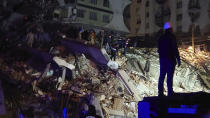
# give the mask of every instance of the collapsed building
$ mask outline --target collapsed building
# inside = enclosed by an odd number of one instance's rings
[[[53,57],[45,50],[23,48],[25,45],[19,46],[20,39],[23,38],[21,31],[27,29],[29,25],[27,25],[18,32],[11,32],[9,39],[16,38],[18,39],[9,41],[12,45],[6,48],[0,56],[0,63],[1,85],[3,89],[0,93],[1,103],[6,103],[0,105],[1,109],[0,114],[4,114],[5,117],[32,117],[71,117],[73,118],[84,117],[88,114],[108,118],[124,117],[137,118],[138,114],[137,104],[145,97],[152,96],[157,96],[158,92],[159,62],[157,50],[156,48],[131,48],[126,56],[122,55],[119,55],[116,60],[118,67],[117,71],[112,69],[116,65],[107,66],[109,60],[109,56],[104,49],[95,48],[94,46],[85,45],[83,41],[72,41],[64,40],[60,43],[66,47],[68,54],[61,54]],[[177,68],[174,75],[174,88],[175,92],[185,93],[202,91],[210,93],[210,86],[209,73],[210,69],[209,54],[208,52],[201,51],[195,54],[190,48],[179,48],[182,59],[182,63],[181,67]],[[53,23],[53,27],[49,27],[49,24],[46,24],[49,30],[57,31]],[[3,25],[8,28],[15,25],[4,22]],[[121,26],[111,26],[116,29],[125,29]],[[8,49],[13,49],[13,52],[5,53]],[[13,28],[17,29],[22,25],[18,25]],[[112,24],[118,21],[116,17]],[[19,17],[24,18],[24,16],[16,16]],[[117,13],[118,8],[114,11]],[[168,90],[164,90],[165,94]],[[59,38],[53,35],[52,37]],[[18,42],[17,45],[13,42]],[[77,50],[79,46],[81,49]],[[44,19],[38,19],[42,21]],[[114,3],[117,4],[116,0]],[[55,34],[55,32],[50,33]]]
[[[68,41],[62,43],[65,44],[70,52],[65,56],[60,56],[52,59],[58,64],[59,72],[59,76],[55,76],[56,71],[51,71],[47,60],[42,66],[30,65],[29,61],[23,61],[26,59],[14,59],[15,56],[19,55],[18,50],[16,50],[17,55],[2,55],[0,60],[2,81],[2,86],[4,90],[5,98],[5,112],[7,117],[11,117],[19,115],[30,117],[61,117],[61,115],[65,115],[67,117],[81,117],[81,114],[85,116],[92,107],[89,105],[93,105],[98,116],[110,118],[119,117],[129,117],[131,118],[138,117],[137,103],[145,97],[158,95],[158,89],[159,63],[157,49],[153,48],[139,48],[141,49],[131,48],[126,56],[121,55],[117,57],[116,61],[119,67],[117,72],[109,68],[108,70],[104,71],[100,68],[104,68],[108,62],[109,56],[103,48],[102,50],[92,47],[87,47],[83,44],[74,41],[68,45]],[[182,63],[181,67],[177,68],[174,75],[174,88],[175,92],[185,93],[202,91],[210,93],[209,72],[210,66],[209,63],[209,52],[203,52],[196,54],[190,49],[180,49],[180,54],[182,59]],[[29,52],[37,59],[40,55],[38,54],[39,50],[33,50]],[[63,67],[71,70],[72,77],[68,76],[67,71]],[[41,70],[35,67],[41,67],[44,69]],[[82,47],[79,51],[77,47]],[[35,64],[35,59],[31,61]],[[27,50],[23,53],[27,54]],[[42,56],[44,52],[40,52]]]

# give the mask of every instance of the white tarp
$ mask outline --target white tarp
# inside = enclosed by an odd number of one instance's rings
[[[117,70],[118,68],[118,63],[114,61],[111,61],[111,60],[107,63],[108,67],[109,67],[114,70]]]

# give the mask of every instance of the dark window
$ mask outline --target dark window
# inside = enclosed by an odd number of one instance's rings
[[[77,12],[77,17],[79,17],[83,18],[84,16],[85,11],[80,9],[78,9]]]
[[[181,32],[182,30],[182,26],[177,26],[177,32]]]
[[[210,2],[208,6],[208,10],[210,13]]]
[[[93,12],[90,12],[90,19],[93,20],[97,20],[97,13]]]
[[[65,4],[71,4],[75,3],[75,0],[64,0]]]
[[[140,8],[138,6],[136,9],[136,12],[139,12]]]
[[[137,34],[139,29],[137,28],[136,28],[136,32]]]
[[[97,4],[97,0],[90,0],[91,3],[95,5]]]
[[[145,39],[147,40],[150,39],[150,36],[147,32],[145,35]]]
[[[103,5],[105,7],[109,7],[109,0],[104,0]]]
[[[141,19],[137,19],[137,24],[141,24]]]
[[[108,23],[110,22],[109,15],[103,15],[103,22]]]
[[[148,0],[146,3],[146,7],[149,7],[150,4]]]
[[[149,17],[149,12],[147,12],[146,15],[146,17]]]
[[[137,3],[141,3],[141,0],[137,0]]]
[[[182,8],[182,1],[178,1],[180,2],[177,2],[177,9],[180,8]]]
[[[149,29],[149,23],[146,24],[146,29]]]
[[[194,14],[195,13],[190,12],[189,15],[190,16],[192,17]]]
[[[195,9],[193,8],[200,9],[200,4],[199,0],[190,0],[189,3],[189,4],[188,8],[191,9]]]
[[[195,33],[200,34],[200,28],[201,27],[197,26],[195,28]]]
[[[181,21],[182,19],[182,14],[178,14],[176,18],[177,21]]]
[[[163,18],[161,13],[156,13],[155,16],[155,21],[156,25],[160,26],[161,28],[163,24]]]

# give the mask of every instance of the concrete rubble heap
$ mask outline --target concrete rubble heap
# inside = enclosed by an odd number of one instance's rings
[[[70,64],[74,64],[76,69],[72,70],[73,77],[70,81],[66,80],[59,83],[59,78],[51,77],[45,77],[41,82],[35,81],[33,78],[41,75],[41,72],[38,71],[29,66],[23,61],[13,61],[13,64],[7,62],[11,59],[4,60],[3,56],[0,59],[0,70],[8,75],[17,82],[23,83],[17,87],[24,88],[20,90],[22,96],[19,96],[15,103],[19,103],[16,107],[22,112],[26,112],[29,108],[33,108],[33,114],[38,117],[48,116],[50,117],[60,113],[58,112],[54,112],[53,107],[63,108],[67,104],[71,105],[75,102],[77,102],[84,98],[93,95],[95,99],[100,103],[96,106],[97,114],[103,117],[109,118],[113,118],[116,116],[126,116],[132,118],[137,117],[137,107],[138,101],[142,100],[145,97],[158,95],[157,84],[158,86],[159,68],[159,62],[157,50],[156,48],[150,49],[140,48],[142,49],[134,49],[124,56],[119,57],[115,60],[119,65],[119,72],[123,77],[124,81],[120,80],[113,71],[109,70],[104,73],[100,73],[95,63],[87,59],[83,54],[75,56],[70,55],[66,58],[62,58]],[[186,49],[180,49],[180,53],[182,61],[181,67],[177,68],[174,75],[174,88],[175,92],[193,92],[204,91],[210,93],[209,87],[209,73],[208,73],[210,65],[209,58],[209,54],[205,52],[202,52],[196,55]],[[6,105],[9,112],[15,106],[11,106],[9,100]],[[127,83],[134,95],[130,94],[124,84]],[[87,103],[82,103],[84,109],[88,110]],[[76,112],[70,107],[69,112]],[[49,109],[45,113],[42,110]],[[61,90],[58,90],[58,86],[60,86]],[[25,92],[26,89],[31,92]],[[68,116],[73,116],[72,114],[68,114]],[[46,107],[51,105],[51,108]],[[41,102],[45,101],[44,104]]]
[[[155,49],[143,49],[133,50],[134,54],[128,54],[127,57],[129,61],[127,63],[127,72],[133,80],[134,83],[138,82],[137,87],[137,88],[145,94],[141,94],[141,98],[148,96],[156,96],[157,94],[159,71],[159,60],[158,56],[157,49],[153,48]],[[188,56],[193,54],[187,51],[188,50],[180,49],[180,55],[182,60],[182,64],[181,67],[177,67],[175,71],[174,78],[174,83],[173,85],[175,92],[196,92],[201,91],[210,92],[209,87],[209,73],[207,72],[209,67],[209,61],[209,57],[204,55],[209,55],[209,53],[205,52],[201,53],[198,57],[203,58],[207,57],[205,61],[200,60],[193,57]],[[204,61],[206,66],[202,68],[202,64]],[[194,65],[196,61],[196,66]],[[166,86],[165,84],[165,88],[167,88]],[[200,55],[203,54],[203,56]]]
[[[69,81],[65,80],[64,82],[60,82],[59,78],[53,77],[44,77],[42,81],[38,81],[34,80],[35,77],[39,77],[42,73],[31,67],[26,63],[22,61],[13,60],[12,63],[8,63],[8,61],[12,61],[10,59],[6,60],[2,56],[0,59],[0,68],[2,72],[8,75],[14,81],[22,83],[20,87],[31,91],[28,93],[21,93],[25,90],[21,89],[20,94],[21,99],[17,99],[19,106],[21,106],[23,112],[25,113],[29,108],[33,108],[33,114],[37,117],[52,116],[55,114],[59,114],[59,112],[54,113],[53,109],[49,108],[47,113],[40,110],[41,109],[45,109],[48,105],[52,105],[52,102],[56,102],[57,107],[62,108],[66,101],[65,100],[75,101],[79,101],[83,98],[94,94],[95,98],[100,102],[100,106],[105,112],[103,116],[103,113],[99,113],[98,115],[105,117],[112,117],[106,110],[112,111],[114,115],[126,115],[123,111],[127,112],[133,115],[137,113],[137,106],[132,104],[133,98],[129,94],[125,93],[125,89],[121,81],[117,78],[113,72],[109,70],[105,73],[100,73],[94,63],[86,58],[83,54],[75,56],[77,57],[77,62],[75,63],[75,57],[69,54],[69,57],[65,58],[66,62],[71,64],[75,64],[75,70],[72,71],[73,79]],[[8,111],[15,109],[14,106],[8,106],[10,102],[9,100],[6,104]],[[39,103],[41,101],[48,101],[45,104]],[[61,89],[57,89],[60,84],[62,84]],[[14,69],[18,67],[20,69]],[[24,87],[27,85],[27,88]],[[62,109],[59,110],[62,111]]]

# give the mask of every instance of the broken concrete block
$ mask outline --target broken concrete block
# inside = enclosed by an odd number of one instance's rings
[[[104,99],[106,98],[105,95],[101,95],[100,97],[100,101],[106,100]]]
[[[115,110],[105,107],[102,108],[105,110],[108,115],[114,115],[121,116],[121,117],[125,116],[125,113],[124,112],[119,110]]]
[[[114,102],[113,107],[114,110],[122,110],[123,102],[124,104],[124,99],[120,98],[114,98]]]
[[[82,94],[82,93],[81,89],[75,86],[72,86],[71,89],[72,91]]]
[[[71,70],[75,69],[75,66],[69,63],[68,63],[64,60],[58,57],[53,57],[53,60],[60,66],[62,66],[70,69]]]
[[[95,85],[98,84],[96,85],[100,84],[100,80],[98,78],[94,77],[92,77],[91,80],[93,85]]]

